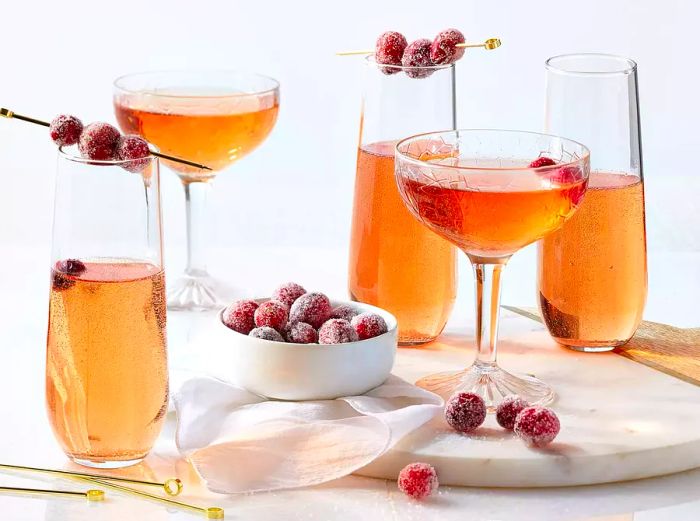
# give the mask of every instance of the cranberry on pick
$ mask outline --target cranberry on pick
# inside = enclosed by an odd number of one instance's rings
[[[407,76],[411,78],[424,78],[430,76],[434,71],[429,67],[433,65],[430,55],[431,42],[427,39],[418,39],[407,46],[402,57],[402,65],[405,67],[414,67],[405,71]]]
[[[130,162],[122,165],[123,168],[133,173],[141,172],[148,164],[151,153],[147,142],[139,136],[133,135],[128,135],[120,137],[117,147],[116,153],[117,159]]]
[[[50,124],[50,135],[55,144],[59,146],[69,146],[78,143],[83,129],[83,125],[80,119],[71,115],[59,115],[52,120]]]
[[[79,144],[79,149],[82,156],[88,159],[105,161],[114,160],[116,157],[118,144],[120,137],[120,132],[113,126],[107,123],[101,122],[92,123],[85,127],[80,137]]]
[[[407,495],[414,499],[421,500],[431,495],[437,490],[439,483],[436,471],[430,464],[417,462],[409,464],[400,471],[397,482],[399,489]]]
[[[375,49],[375,59],[378,64],[397,66],[395,67],[381,67],[382,72],[386,74],[393,74],[400,71],[398,67],[402,65],[402,58],[407,44],[407,40],[402,34],[395,31],[387,31],[380,35],[376,42]]]
[[[440,65],[453,63],[462,58],[466,48],[457,47],[457,44],[465,43],[466,40],[463,34],[457,29],[448,29],[440,32],[433,41],[430,48],[430,58],[434,64]]]

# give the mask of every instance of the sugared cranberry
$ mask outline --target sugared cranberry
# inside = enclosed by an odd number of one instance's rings
[[[457,47],[457,44],[465,43],[466,40],[463,34],[457,29],[447,29],[440,32],[433,41],[430,48],[430,59],[435,64],[451,64],[462,58],[465,52],[464,48]]]
[[[505,397],[498,406],[496,413],[496,420],[500,426],[508,430],[513,430],[515,424],[515,420],[518,414],[525,408],[529,406],[528,402],[516,395],[510,395]]]
[[[285,342],[285,341],[281,334],[276,330],[270,327],[265,326],[252,329],[248,335],[249,336],[265,340],[281,342]]]
[[[79,275],[83,273],[87,269],[85,264],[81,261],[76,259],[68,259],[64,260],[59,260],[56,264],[56,269],[61,272],[72,275]]]
[[[66,274],[56,270],[52,270],[52,289],[55,291],[60,291],[67,290],[75,284],[74,280]]]
[[[430,76],[434,71],[430,68],[421,68],[424,67],[429,67],[433,65],[430,55],[431,42],[427,39],[417,39],[406,47],[402,58],[402,65],[405,67],[414,67],[414,69],[406,69],[406,75],[412,78],[424,78]]]
[[[477,394],[469,392],[458,392],[451,396],[446,404],[444,413],[446,421],[451,427],[457,431],[465,433],[472,431],[481,425],[484,421],[486,417],[486,408],[484,400]]]
[[[318,331],[318,340],[319,344],[335,344],[348,343],[358,341],[357,333],[348,321],[341,319],[330,319],[323,324]]]
[[[246,335],[255,327],[254,314],[259,305],[253,300],[239,300],[229,305],[224,311],[222,315],[222,320],[226,326],[233,330]]]
[[[529,445],[536,447],[542,447],[552,442],[560,431],[560,421],[554,412],[550,408],[533,406],[524,408],[516,417],[514,428],[516,435]]]
[[[389,65],[391,67],[382,67],[381,71],[386,74],[393,74],[401,70],[397,67],[402,65],[402,58],[407,45],[407,40],[402,34],[394,31],[387,31],[380,35],[376,42],[375,49],[375,59],[378,64]]]
[[[278,331],[283,331],[288,319],[288,309],[286,305],[280,302],[274,300],[270,300],[259,305],[254,314],[255,325],[258,327],[268,326]]]
[[[360,340],[368,339],[378,336],[387,332],[388,328],[384,319],[380,316],[374,313],[366,312],[356,316],[351,320],[351,324],[357,333]]]
[[[530,168],[540,168],[548,166],[552,166],[556,164],[555,160],[545,156],[543,156],[538,158],[531,162],[528,166]]]
[[[272,300],[276,300],[283,303],[289,307],[301,296],[306,293],[306,290],[299,284],[292,282],[288,282],[278,287],[272,294]]]
[[[331,313],[330,318],[336,318],[346,320],[349,322],[353,319],[352,318],[358,315],[358,310],[349,305],[345,304],[342,304],[332,309]]]
[[[129,162],[122,165],[123,168],[131,172],[136,173],[141,172],[149,163],[149,158],[151,153],[147,142],[139,136],[133,135],[128,135],[120,137],[117,147],[116,157],[120,160]]]
[[[290,325],[286,329],[286,337],[288,342],[300,344],[312,344],[318,342],[318,335],[316,330],[309,324],[302,322],[298,322]]]
[[[575,206],[579,205],[583,199],[586,191],[587,184],[583,182],[583,173],[579,167],[575,166],[565,166],[552,173],[550,177],[549,177],[552,182],[563,185],[571,185],[568,190],[570,199]]]
[[[83,125],[80,119],[71,115],[59,115],[50,122],[50,135],[55,144],[59,146],[69,146],[78,143],[83,129]]]
[[[437,474],[434,468],[430,464],[418,462],[409,464],[400,471],[397,482],[399,490],[411,497],[418,500],[426,498],[435,492],[439,485]]]
[[[117,147],[119,143],[120,133],[118,129],[107,123],[97,122],[92,123],[85,127],[80,137],[79,144],[79,149],[82,156],[88,159],[97,160],[112,160],[116,158]]]
[[[314,292],[308,293],[301,296],[292,304],[289,315],[291,323],[300,322],[305,322],[318,329],[330,316],[331,310],[331,306],[330,301],[327,296],[321,293]]]

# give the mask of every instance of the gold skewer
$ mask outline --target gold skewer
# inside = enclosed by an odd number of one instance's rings
[[[69,477],[88,478],[97,478],[103,480],[122,482],[147,486],[160,487],[170,496],[177,496],[181,491],[183,487],[181,480],[177,478],[170,478],[161,483],[128,478],[76,472],[70,471],[40,468],[24,466],[4,464],[0,464],[0,469],[4,469],[28,471],[57,475],[61,475]]]
[[[104,501],[104,491],[97,489],[91,489],[83,492],[79,491],[49,490],[51,489],[22,488],[20,487],[0,487],[0,492],[11,492],[31,494],[56,495],[76,497],[83,497],[92,502]]]
[[[105,481],[104,480],[91,477],[80,477],[79,479],[99,484],[107,488],[109,488],[129,494],[149,499],[166,504],[197,512],[205,515],[207,519],[224,519],[224,510],[219,507],[202,507],[162,497]]]
[[[486,40],[482,43],[477,44],[463,43],[457,44],[456,47],[461,48],[480,48],[482,47],[487,50],[492,50],[497,48],[501,46],[501,41],[497,38],[491,38]],[[344,51],[335,53],[338,56],[363,55],[369,54],[373,54],[375,52],[372,50],[354,50],[352,51]]]
[[[0,108],[0,116],[10,119],[17,119],[46,127],[50,127],[50,123],[45,121],[18,114],[11,110],[4,108]],[[169,160],[204,170],[212,170],[212,169],[204,165],[177,157],[155,151],[151,149],[150,153],[155,156],[160,158]]]

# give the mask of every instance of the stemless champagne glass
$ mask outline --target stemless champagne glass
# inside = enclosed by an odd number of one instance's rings
[[[210,167],[211,171],[202,170],[170,161],[164,161],[181,179],[185,191],[187,219],[187,264],[184,276],[177,281],[168,292],[168,308],[178,310],[207,310],[219,308],[230,295],[225,295],[224,284],[213,279],[207,272],[206,254],[208,226],[205,207],[212,180],[218,173],[256,148],[266,139],[276,122],[279,105],[279,83],[275,80],[261,75],[230,71],[168,71],[132,74],[118,78],[114,83],[114,106],[118,122],[124,132],[138,134],[158,147],[161,152],[186,159]]]
[[[46,396],[48,415],[55,435],[65,453],[77,463],[91,467],[114,468],[138,463],[151,450],[165,417],[168,401],[168,379],[166,345],[166,302],[161,240],[161,215],[158,159],[153,157],[131,161],[90,161],[61,148],[58,158],[54,219],[46,372]]]
[[[349,262],[349,291],[352,299],[385,308],[398,317],[399,343],[403,345],[419,345],[430,341],[439,335],[448,320],[456,295],[456,250],[453,245],[418,223],[410,214],[400,198],[394,177],[394,147],[399,138],[437,128],[455,129],[455,95],[454,64],[423,68],[380,65],[371,56],[366,59],[364,92],[361,117]],[[414,78],[416,71],[422,76],[428,76]]]
[[[471,391],[482,395],[490,411],[494,410],[505,395],[517,394],[534,404],[548,404],[555,395],[548,385],[531,376],[514,376],[497,366],[497,342],[500,292],[503,269],[513,253],[559,228],[573,213],[584,196],[589,172],[589,153],[585,146],[564,138],[527,132],[500,130],[458,130],[417,135],[400,141],[396,148],[396,178],[401,196],[410,211],[420,222],[464,251],[472,263],[476,279],[476,358],[472,366],[466,370],[427,376],[416,384],[447,398],[457,391]],[[532,169],[529,164],[540,156],[556,160],[555,165]]]
[[[545,238],[539,245],[538,278],[539,304],[544,321],[554,339],[564,346],[581,351],[606,351],[625,343],[633,336],[642,318],[647,292],[647,271],[645,217],[636,66],[632,60],[618,56],[599,54],[577,54],[553,57],[546,61],[547,83],[545,130],[585,142],[592,152],[591,171],[587,195],[576,215],[559,230]]]

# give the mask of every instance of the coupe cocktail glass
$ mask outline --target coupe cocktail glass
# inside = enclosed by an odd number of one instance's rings
[[[632,59],[602,54],[575,54],[553,57],[546,61],[547,83],[545,130],[583,141],[590,147],[593,156],[587,196],[576,215],[559,230],[545,238],[539,245],[538,288],[540,309],[545,323],[554,339],[562,345],[578,351],[607,351],[625,343],[633,336],[642,319],[647,293],[647,270],[645,214],[636,66]]]
[[[55,202],[46,371],[46,396],[48,415],[55,435],[66,454],[79,464],[95,467],[114,468],[138,463],[150,451],[159,433],[167,411],[168,391],[165,284],[162,260],[160,195],[158,161],[155,157],[130,161],[92,161],[61,151],[58,160]],[[132,167],[144,170],[134,173],[126,169]]]
[[[476,392],[482,396],[490,410],[494,409],[505,395],[517,394],[534,404],[548,404],[555,395],[548,385],[531,376],[515,376],[498,367],[496,359],[500,291],[503,268],[514,253],[559,228],[572,214],[584,196],[589,172],[589,153],[585,146],[564,138],[527,132],[496,130],[460,130],[425,134],[403,139],[396,146],[396,178],[402,198],[413,215],[426,226],[464,251],[472,263],[476,279],[476,358],[472,366],[465,370],[426,376],[416,384],[447,398],[458,390]],[[527,166],[541,155],[557,160],[556,166],[533,169]]]
[[[161,152],[193,161],[211,167],[211,172],[168,161],[164,162],[179,175],[185,190],[187,218],[187,264],[184,276],[175,283],[168,293],[168,308],[178,310],[202,310],[217,309],[232,295],[222,295],[223,284],[213,279],[208,273],[206,263],[206,237],[208,225],[205,213],[206,199],[213,179],[218,173],[249,153],[262,143],[270,133],[276,121],[279,107],[279,83],[275,80],[261,75],[227,71],[203,72],[168,71],[133,74],[118,78],[114,84],[114,106],[118,122],[124,132],[137,134],[158,147]]]

